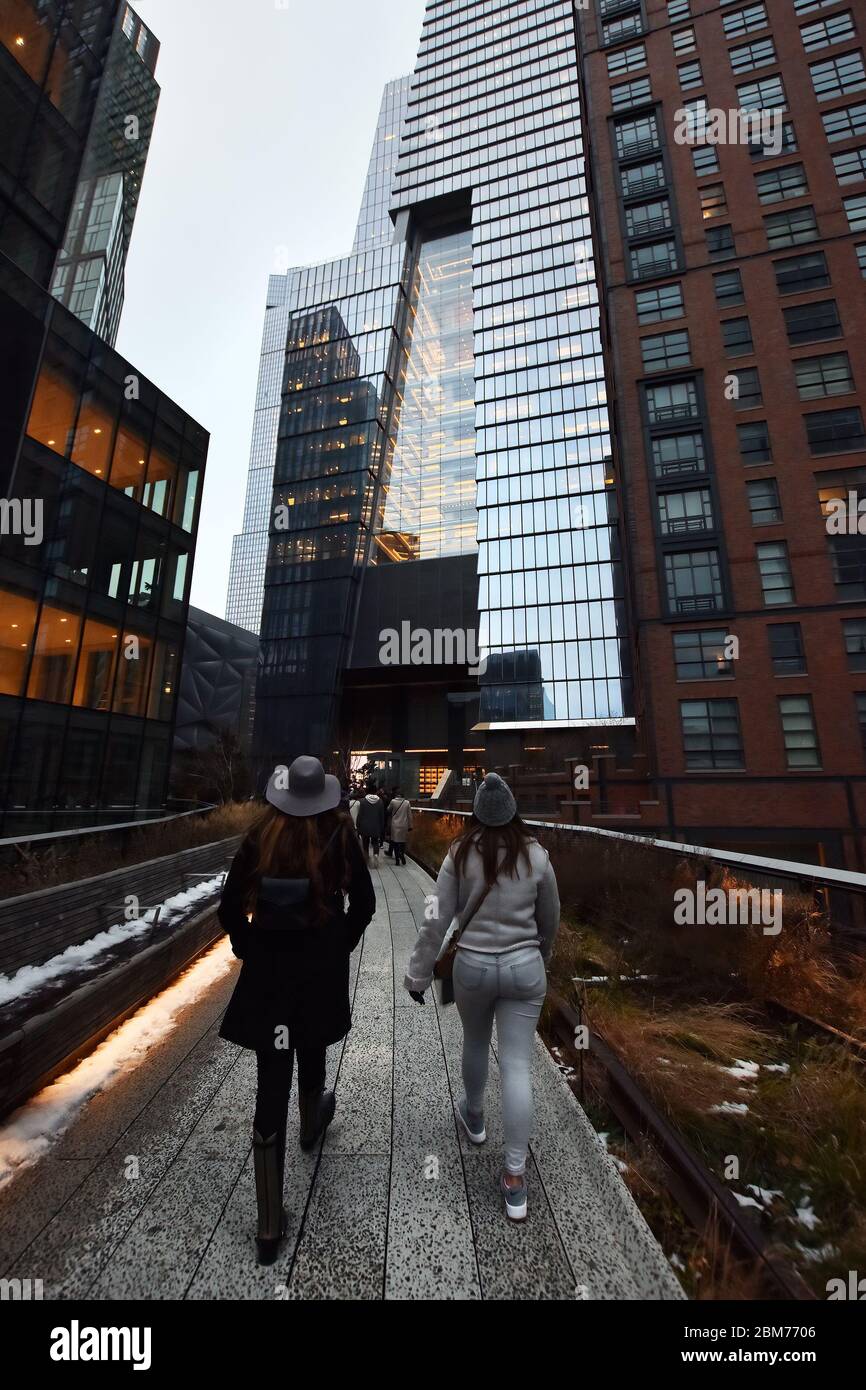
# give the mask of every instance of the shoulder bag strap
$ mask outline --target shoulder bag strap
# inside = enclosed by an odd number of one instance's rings
[[[482,905],[494,885],[488,883],[477,900],[472,909],[461,922],[457,931],[452,938],[451,943],[452,947],[458,943],[464,932]]]

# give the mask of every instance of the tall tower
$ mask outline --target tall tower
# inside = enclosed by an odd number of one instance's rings
[[[225,619],[255,633],[260,630],[273,491],[274,468],[285,371],[289,325],[293,315],[315,305],[309,298],[321,284],[323,267],[295,268],[269,279],[242,532],[234,538]],[[366,267],[374,265],[374,258],[366,254],[389,247],[393,232],[389,215],[390,195],[410,80],[405,76],[385,85],[356,232],[351,270],[346,273],[355,277],[350,283],[360,289],[369,282]],[[327,264],[348,265],[347,261]]]
[[[129,4],[121,3],[111,34],[104,70],[63,243],[56,261],[51,288],[55,297],[112,346],[116,341],[124,299],[125,267],[159,96],[155,70],[160,45]]]

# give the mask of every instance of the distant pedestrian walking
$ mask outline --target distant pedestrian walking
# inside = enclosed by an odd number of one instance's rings
[[[361,799],[357,820],[357,829],[360,836],[365,856],[369,856],[371,848],[374,861],[377,864],[385,828],[385,806],[381,797],[376,792],[370,792]]]
[[[469,826],[452,845],[442,865],[436,884],[437,916],[421,927],[404,984],[414,1000],[423,1004],[446,933],[456,920],[457,947],[453,965],[453,989],[464,1032],[462,1071],[465,1092],[457,1107],[457,1118],[472,1144],[485,1143],[484,1100],[494,1019],[496,1023],[505,1139],[505,1168],[500,1182],[508,1217],[522,1221],[527,1215],[526,1161],[533,1118],[531,1068],[535,1032],[547,989],[546,962],[551,955],[560,919],[559,893],[548,855],[521,820],[510,788],[496,773],[489,774],[479,788]]]
[[[297,1053],[301,1148],[311,1150],[323,1134],[335,1114],[335,1092],[325,1090],[326,1047],[342,1039],[350,1029],[349,961],[375,911],[375,892],[349,816],[338,809],[342,793],[337,779],[326,775],[318,759],[302,756],[288,769],[278,768],[267,787],[267,809],[242,843],[228,874],[218,916],[243,964],[219,1036],[256,1052],[258,1076],[253,1145],[258,1214],[257,1244],[260,1264],[272,1264],[287,1228],[283,1200],[287,1119],[294,1057]]]
[[[413,816],[411,804],[401,793],[398,787],[389,807],[390,825],[390,837],[396,865],[406,865],[405,849],[409,834],[413,827]]]

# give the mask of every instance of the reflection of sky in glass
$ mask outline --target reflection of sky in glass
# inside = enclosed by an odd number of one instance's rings
[[[417,559],[472,553],[476,550],[475,461],[475,423],[472,299],[472,234],[468,230],[422,244],[410,294],[409,346],[394,455],[377,536],[376,562]]]

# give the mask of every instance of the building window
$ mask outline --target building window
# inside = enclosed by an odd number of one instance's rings
[[[719,172],[719,165],[715,145],[704,145],[692,148],[692,156],[695,174],[698,179]]]
[[[652,94],[649,76],[611,87],[611,97],[612,109],[616,112],[651,100]]]
[[[855,693],[855,705],[861,741],[861,746],[864,752],[866,752],[866,693]]]
[[[674,657],[677,681],[728,679],[734,678],[734,665],[727,653],[729,635],[724,628],[679,632],[673,634]]]
[[[792,123],[786,120],[782,122],[780,146],[774,139],[775,131],[769,136],[766,145],[760,133],[755,140],[749,142],[749,149],[750,157],[755,161],[766,158],[777,157],[797,152],[798,148],[795,129]]]
[[[739,769],[744,766],[742,742],[737,701],[732,699],[685,701],[680,704],[686,766],[692,770],[715,769]]]
[[[608,45],[623,41],[625,39],[638,36],[643,33],[643,21],[640,12],[602,23],[603,44]]]
[[[794,9],[795,15],[799,16],[811,12],[827,8],[839,3],[839,0],[794,0]]]
[[[760,543],[756,548],[765,606],[787,605],[794,602],[794,590],[787,545],[784,541]]]
[[[705,186],[699,190],[702,216],[705,220],[717,216],[726,214],[728,209],[725,192],[723,183]]]
[[[794,362],[795,377],[801,401],[849,393],[855,389],[848,353],[833,353],[816,357],[799,359]]]
[[[662,286],[636,292],[635,296],[638,320],[642,324],[679,318],[683,316],[684,310],[681,284],[677,282]]]
[[[866,539],[861,536],[841,536],[830,538],[829,546],[833,571],[833,578],[840,600],[856,600],[863,601],[866,597]]]
[[[725,38],[730,39],[739,37],[747,33],[767,27],[768,23],[767,13],[763,3],[755,3],[722,17]]]
[[[853,38],[856,32],[851,11],[805,25],[800,30],[802,40],[806,53]]]
[[[866,447],[861,410],[853,407],[846,409],[823,412],[814,412],[804,417],[810,451],[813,456],[860,450]]]
[[[760,202],[765,205],[800,197],[807,195],[809,191],[803,165],[798,163],[780,168],[776,168],[756,174],[755,178],[757,194]]]
[[[676,247],[674,240],[666,240],[633,248],[630,253],[633,278],[640,279],[669,274],[679,269]]]
[[[714,529],[714,519],[711,496],[709,488],[696,488],[687,490],[658,495],[658,509],[660,532],[663,537],[680,536]]]
[[[766,421],[760,420],[737,426],[740,453],[743,464],[749,466],[763,463],[771,460],[771,446],[768,425]]]
[[[627,208],[625,214],[627,233],[629,237],[638,237],[669,229],[672,223],[669,199],[665,198]]]
[[[847,660],[848,670],[855,672],[861,672],[866,671],[866,619],[849,619],[842,622],[843,637]]]
[[[642,154],[658,148],[659,141],[657,120],[653,113],[632,120],[617,122],[615,126],[615,138],[617,154],[620,159]]]
[[[645,45],[640,43],[607,55],[607,68],[609,77],[618,77],[647,66],[647,58]]]
[[[720,305],[724,307],[744,303],[744,294],[740,269],[733,269],[723,272],[714,273],[713,277],[715,298]]]
[[[759,526],[776,524],[782,521],[782,514],[777,481],[773,478],[764,478],[747,483],[747,493],[752,525]]]
[[[793,346],[835,338],[842,336],[842,328],[835,299],[794,306],[783,310],[789,343]]]
[[[720,326],[725,354],[730,357],[751,354],[754,350],[749,317],[739,317],[734,319],[722,321]]]
[[[668,423],[677,420],[694,419],[698,413],[696,385],[693,380],[683,382],[666,383],[646,388],[646,396],[648,416],[650,424]]]
[[[734,399],[735,407],[740,410],[751,409],[763,404],[763,398],[758,368],[752,367],[740,368],[736,371],[737,384],[737,394]]]
[[[779,697],[779,704],[788,769],[817,768],[821,766],[820,753],[811,698],[807,696]]]
[[[772,39],[768,38],[753,41],[730,49],[729,54],[732,69],[735,75],[743,73],[776,61],[776,53]]]
[[[833,155],[834,169],[840,185],[859,182],[866,178],[866,147],[862,146],[856,149]]]
[[[667,9],[667,18],[670,23],[675,23],[690,16],[690,7],[689,0],[668,0]]]
[[[822,114],[822,121],[828,141],[833,142],[863,136],[866,132],[866,103],[861,103],[848,107],[841,108]]]
[[[679,434],[655,437],[652,441],[652,463],[654,475],[658,478],[667,478],[705,471],[706,458],[703,435],[699,431]]]
[[[821,101],[863,89],[866,85],[866,72],[862,54],[858,49],[849,53],[809,65],[816,98]]]
[[[680,57],[684,56],[695,51],[697,46],[696,43],[695,32],[693,28],[689,27],[675,32],[671,35],[675,57]]]
[[[824,252],[818,251],[784,259],[773,263],[775,272],[778,294],[783,295],[795,293],[803,293],[828,286],[830,279]]]
[[[850,232],[860,232],[866,230],[866,193],[842,200],[848,220]]]
[[[690,90],[703,86],[703,78],[700,60],[694,60],[678,67],[679,82],[682,90]]]
[[[793,675],[806,673],[807,665],[801,627],[799,623],[785,623],[783,624],[771,624],[768,628],[769,645],[774,675]]]
[[[719,553],[716,549],[695,551],[683,551],[667,554],[664,558],[669,609],[672,615],[719,611],[724,606]]]
[[[732,227],[727,224],[723,226],[707,228],[705,234],[708,253],[711,260],[729,258],[735,254],[735,247]]]
[[[659,189],[663,189],[666,185],[664,167],[661,159],[634,165],[621,170],[621,181],[622,191],[625,198],[640,196]]]
[[[784,108],[787,104],[784,86],[781,76],[775,75],[742,85],[737,87],[738,104],[741,110],[768,110]]]
[[[763,217],[768,245],[772,251],[816,239],[818,230],[813,206],[806,207],[780,212]]]
[[[861,244],[855,248],[859,267],[863,277],[866,278],[866,244]]]
[[[686,330],[657,335],[648,336],[640,340],[644,371],[649,372],[675,369],[690,365],[689,335]]]

